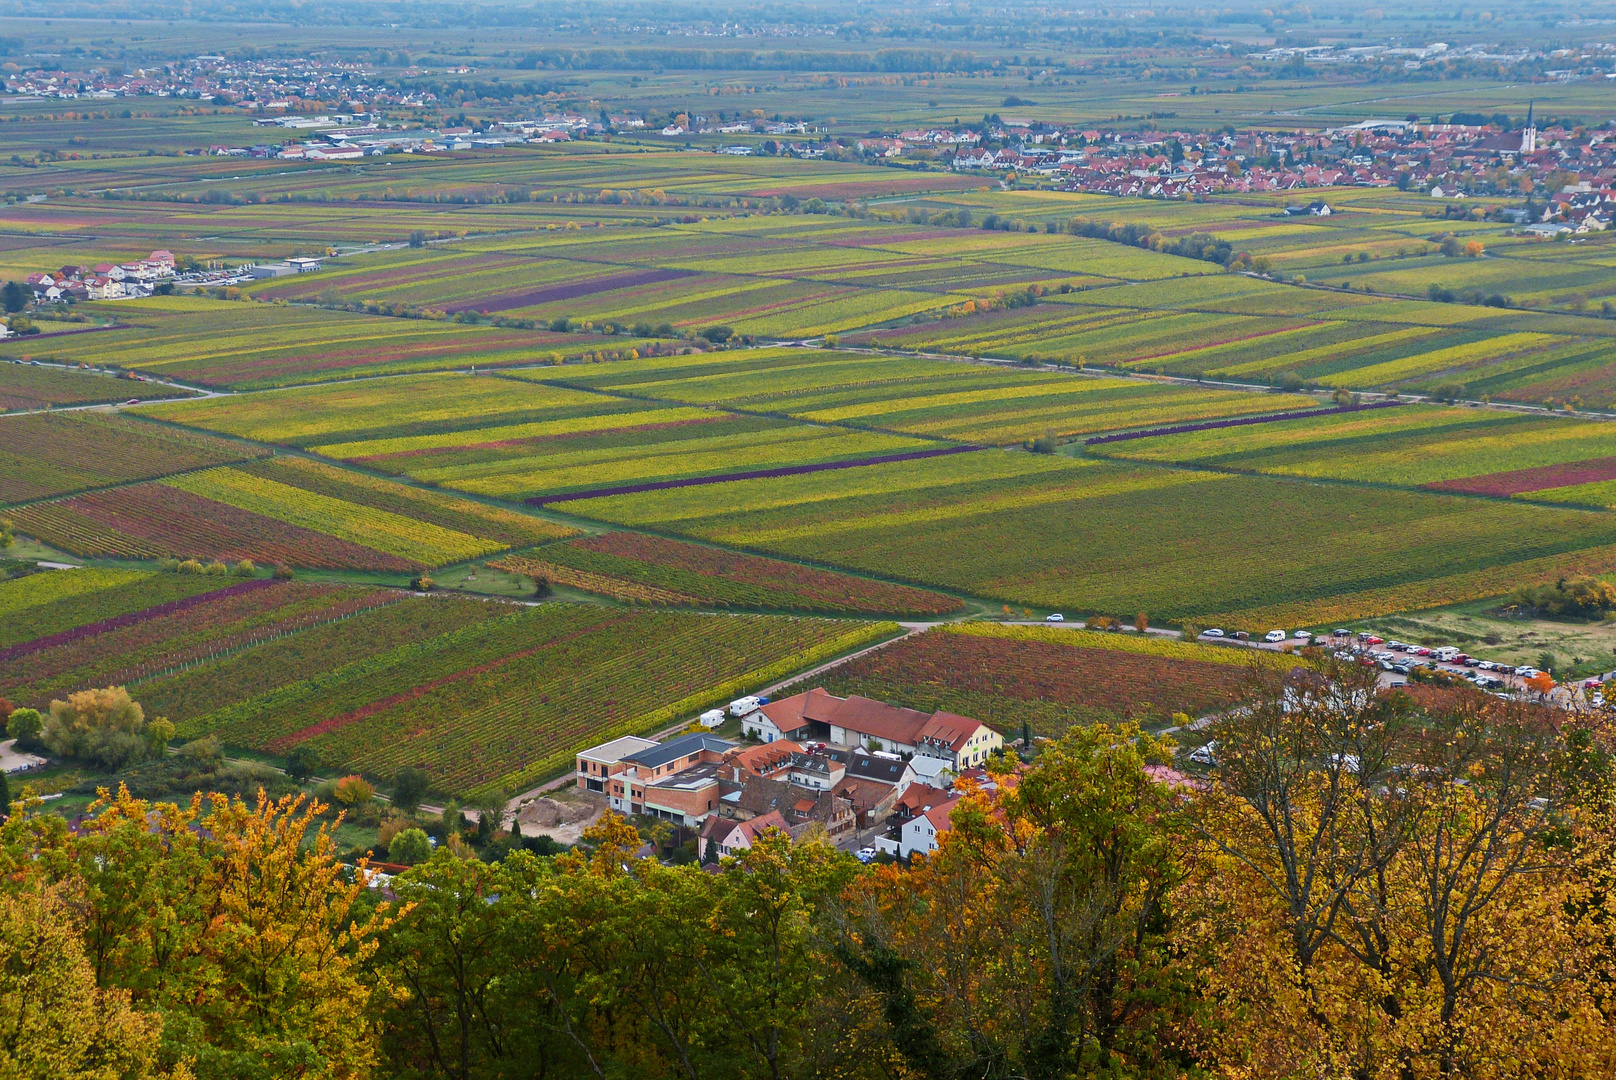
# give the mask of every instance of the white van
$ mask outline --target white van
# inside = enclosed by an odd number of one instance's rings
[[[763,702],[756,696],[748,696],[732,701],[728,707],[729,715],[733,717],[741,717],[757,710]]]
[[[1433,654],[1436,660],[1445,663],[1450,663],[1455,661],[1461,654],[1461,650],[1455,647],[1443,647],[1435,650]]]
[[[703,728],[717,728],[724,723],[726,716],[723,708],[709,710],[700,715],[699,722]]]

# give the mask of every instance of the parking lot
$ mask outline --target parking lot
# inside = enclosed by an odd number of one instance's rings
[[[1469,656],[1455,647],[1434,647],[1386,639],[1366,631],[1355,632],[1340,628],[1328,635],[1315,635],[1302,631],[1289,634],[1276,630],[1260,637],[1226,633],[1216,627],[1200,633],[1199,640],[1206,643],[1226,644],[1275,651],[1312,645],[1327,649],[1338,659],[1355,661],[1380,668],[1384,676],[1383,682],[1391,686],[1403,682],[1418,669],[1442,671],[1470,682],[1480,688],[1497,692],[1512,692],[1527,689],[1527,681],[1541,673],[1535,668],[1502,664]],[[1588,679],[1574,685],[1585,690],[1594,704],[1603,704],[1602,680]]]

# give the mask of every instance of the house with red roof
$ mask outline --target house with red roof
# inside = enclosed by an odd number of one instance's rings
[[[1001,735],[976,719],[941,711],[930,713],[891,705],[856,694],[842,699],[817,687],[804,693],[762,705],[742,718],[742,732],[767,743],[785,739],[800,743],[817,738],[839,746],[861,747],[909,757],[921,778],[935,777],[944,772],[956,775],[965,768],[977,767],[1004,744]]]
[[[789,836],[792,831],[779,811],[771,811],[756,817],[741,821],[714,816],[707,819],[701,831],[701,849],[704,854],[711,848],[718,856],[732,856],[750,848],[758,838],[771,829],[775,829]]]

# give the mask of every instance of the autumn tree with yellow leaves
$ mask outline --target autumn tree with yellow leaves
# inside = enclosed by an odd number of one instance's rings
[[[329,824],[315,824],[322,807],[295,799],[246,803],[221,796],[196,797],[186,806],[146,803],[121,793],[104,797],[74,831],[59,818],[20,804],[0,829],[0,901],[5,966],[14,972],[30,958],[22,940],[54,916],[49,933],[60,956],[52,977],[77,989],[81,1019],[115,1036],[123,1066],[85,1075],[127,1077],[183,1075],[205,1079],[318,1076],[341,1080],[368,1076],[376,1056],[366,1011],[390,983],[366,964],[389,917],[375,912],[358,918],[356,903],[365,886],[337,861]],[[20,1060],[39,1048],[23,1033],[12,1053]]]
[[[1216,726],[1219,768],[1193,807],[1203,855],[1181,893],[1182,945],[1199,958],[1198,997],[1206,1010],[1190,1041],[1204,1061],[1231,1077],[1331,1076],[1415,1080],[1425,1077],[1507,1078],[1608,1076],[1616,1065],[1616,1040],[1597,973],[1604,965],[1603,897],[1585,868],[1604,856],[1607,818],[1591,778],[1609,768],[1601,757],[1573,754],[1552,710],[1469,691],[1447,691],[1424,703],[1377,687],[1373,670],[1320,659],[1286,674],[1254,672],[1247,705]]]

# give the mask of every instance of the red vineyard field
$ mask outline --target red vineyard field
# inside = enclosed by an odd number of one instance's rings
[[[23,533],[82,557],[162,558],[167,557],[215,558],[230,562],[246,558],[263,564],[277,563],[318,568],[412,572],[425,565],[308,529],[283,523],[156,482],[24,507],[9,514]]]
[[[1433,483],[1424,486],[1432,490],[1503,497],[1560,487],[1567,487],[1616,479],[1616,456],[1576,462],[1482,475]]]
[[[176,604],[158,605],[152,618],[139,618],[104,632],[62,635],[42,647],[8,657],[0,664],[0,695],[34,707],[44,707],[51,699],[93,686],[132,683],[172,669],[347,618],[362,612],[399,602],[404,595],[390,590],[337,585],[276,582],[260,579]]]
[[[1015,730],[1025,720],[1039,733],[1052,734],[1071,723],[1112,716],[1157,721],[1179,711],[1196,716],[1227,706],[1241,688],[1245,669],[1232,665],[1176,659],[1110,650],[934,631],[909,638],[850,662],[796,689],[819,684],[834,694],[860,693],[923,709],[944,709],[975,717],[1005,731]]]

